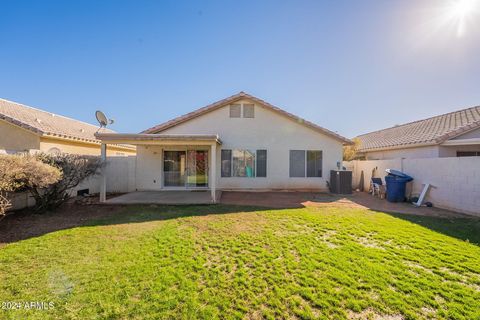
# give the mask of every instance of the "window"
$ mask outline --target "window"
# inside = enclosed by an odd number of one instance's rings
[[[316,150],[290,150],[290,177],[322,177],[322,163],[323,155],[322,151]]]
[[[480,152],[472,151],[457,151],[456,154],[457,157],[467,157],[476,156],[480,156]]]
[[[267,150],[257,150],[256,156],[257,154],[256,169],[256,176],[259,177],[266,177],[267,175]]]
[[[322,177],[322,151],[319,151],[307,150],[307,177]]]
[[[266,177],[267,171],[267,150],[258,150],[255,152],[254,150],[238,149],[231,150],[225,149],[221,149],[221,177]]]
[[[221,177],[231,177],[231,164],[232,150],[228,150],[224,149],[225,150],[221,150]]]
[[[231,105],[230,106],[230,118],[240,118],[241,116],[241,105],[239,104],[233,104]]]
[[[254,104],[243,104],[243,117],[246,118],[254,118]]]
[[[305,177],[305,150],[290,150],[290,177]]]
[[[255,177],[255,152],[248,150],[238,150],[236,149],[232,151],[232,157],[233,177]]]

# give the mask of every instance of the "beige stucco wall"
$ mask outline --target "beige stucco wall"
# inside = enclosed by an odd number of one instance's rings
[[[40,141],[40,137],[31,132],[9,123],[3,120],[0,120],[0,152],[16,152],[27,151],[31,149],[39,149]]]
[[[79,154],[88,155],[100,155],[100,145],[89,144],[63,140],[54,139],[50,138],[42,137],[40,140],[40,151],[47,152],[51,149],[55,148],[59,149],[61,153]],[[109,145],[107,148],[107,156],[118,156],[135,155],[135,151],[126,150],[122,149]]]
[[[402,158],[412,159],[423,158],[453,157],[456,157],[457,151],[480,151],[480,144],[475,144],[471,145],[447,146],[438,145],[410,148],[395,149],[393,150],[371,151],[365,153],[366,160],[384,160]],[[451,139],[448,141],[452,141],[468,139],[480,139],[480,128],[466,133]]]
[[[159,146],[137,146],[137,155],[136,178],[136,188],[139,190],[160,190],[162,187],[161,177],[162,177],[161,171],[163,170],[162,153],[162,148]]]
[[[389,150],[366,152],[365,154],[366,160],[382,160],[402,158],[434,158],[439,157],[439,146],[426,146],[424,147],[409,148]]]
[[[218,134],[223,144],[217,148],[217,168],[216,172],[218,189],[319,189],[326,190],[326,183],[329,179],[330,170],[337,168],[337,162],[342,161],[342,145],[340,141],[320,133],[256,104],[255,109],[255,118],[229,118],[229,105],[174,127],[162,132],[166,134]],[[267,149],[267,178],[230,177],[226,178],[221,177],[221,168],[220,163],[221,149]],[[162,163],[161,158],[161,149],[138,147],[137,160],[137,189],[158,189]],[[323,150],[323,178],[289,178],[289,150]],[[246,100],[238,103],[253,103]]]
[[[380,151],[370,152],[365,153],[366,160],[383,160],[403,158],[410,159],[428,158],[449,157],[456,157],[457,151],[480,151],[480,144],[475,145],[447,146],[431,146],[415,148],[410,148],[391,150]]]
[[[458,151],[475,151],[480,152],[480,144],[476,145],[472,145],[452,146],[440,146],[439,149],[439,156],[442,157],[456,157],[457,150]]]
[[[384,170],[388,168],[402,171],[414,178],[414,181],[408,183],[406,192],[407,196],[420,194],[424,184],[428,183],[433,186],[427,194],[426,201],[432,202],[434,206],[475,215],[480,216],[480,157],[464,157],[456,158],[444,158],[406,159],[377,160],[365,161],[352,161],[344,164],[353,171],[353,188],[358,188],[362,171],[364,176],[364,185],[365,191],[368,191],[371,179],[372,170],[376,168],[375,177],[381,177],[385,182],[384,178],[387,174]]]
[[[50,149],[55,148],[59,149],[61,153],[66,153],[90,155],[100,155],[100,145],[95,144],[85,143],[47,137],[42,137],[32,132],[15,125],[13,125],[3,120],[0,120],[0,153],[5,153],[29,151],[37,151],[48,152]],[[107,151],[107,156],[127,156],[136,154],[136,150],[128,150],[114,146],[108,146]]]

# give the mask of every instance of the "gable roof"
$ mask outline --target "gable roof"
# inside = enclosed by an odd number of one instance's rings
[[[267,102],[242,91],[241,92],[191,112],[150,128],[140,133],[147,134],[158,133],[190,120],[228,105],[242,99],[248,99],[265,108],[290,119],[309,128],[338,140],[345,144],[352,144],[352,141],[334,132],[294,115],[275,106],[274,106]]]
[[[41,136],[46,136],[62,138],[99,144],[101,142],[93,136],[98,130],[98,126],[93,125],[80,121],[31,107],[18,103],[10,101],[4,99],[0,99],[0,119],[25,129]],[[108,129],[103,129],[104,132],[115,132]]]
[[[396,149],[426,145],[436,145],[480,127],[480,106],[464,109],[401,125],[361,135],[357,137],[361,142],[359,150],[360,152],[390,149]]]

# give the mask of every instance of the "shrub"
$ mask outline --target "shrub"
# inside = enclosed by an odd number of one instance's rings
[[[8,193],[18,191],[45,188],[61,179],[62,175],[59,169],[54,167],[39,160],[32,156],[26,155],[0,155],[0,216],[4,216],[6,211],[11,205],[11,204],[8,198]]]
[[[36,158],[42,162],[57,168],[62,172],[62,179],[42,190],[36,189],[29,189],[36,202],[36,212],[41,213],[51,209],[55,209],[66,201],[70,197],[69,190],[79,185],[85,179],[96,174],[100,168],[101,162],[99,157],[65,154],[52,155],[41,153],[36,155]]]

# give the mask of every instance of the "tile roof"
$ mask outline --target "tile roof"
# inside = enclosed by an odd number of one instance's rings
[[[190,120],[197,117],[213,111],[239,100],[244,99],[248,99],[263,107],[286,117],[309,128],[338,140],[345,144],[352,144],[352,141],[334,132],[294,115],[275,106],[274,106],[267,102],[242,91],[239,93],[201,108],[194,111],[178,117],[164,123],[157,125],[140,133],[159,133],[165,130]]]
[[[480,106],[469,108],[405,124],[361,135],[357,137],[361,142],[359,150],[360,152],[380,150],[396,148],[411,147],[423,145],[435,145],[440,144],[447,140],[455,137],[480,127]]]
[[[101,142],[95,138],[94,134],[98,131],[99,127],[80,121],[31,107],[4,99],[0,99],[0,119],[28,130],[42,136],[48,136],[95,143]],[[107,129],[102,129],[102,132],[109,132],[113,133],[114,131]]]

